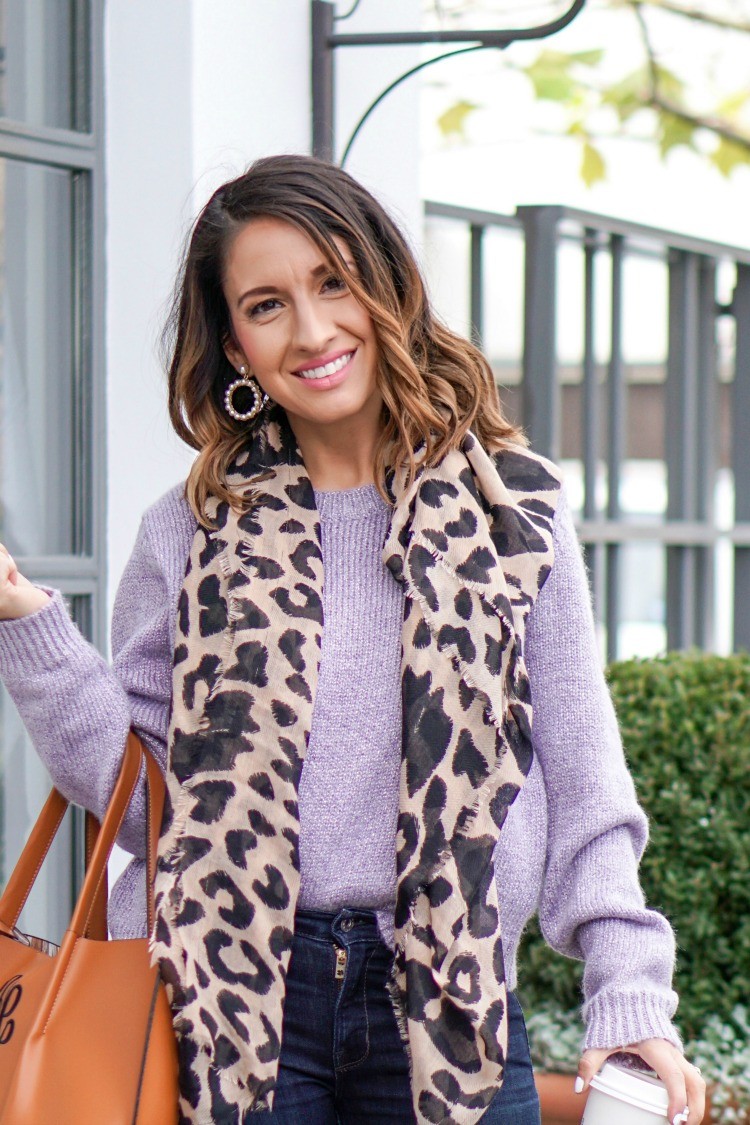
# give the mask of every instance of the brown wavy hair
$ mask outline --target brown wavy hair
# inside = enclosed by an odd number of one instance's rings
[[[294,225],[309,237],[371,316],[378,347],[377,384],[383,400],[383,424],[375,455],[374,478],[383,496],[386,468],[406,465],[410,479],[419,465],[435,466],[450,449],[459,447],[469,428],[488,451],[526,442],[520,430],[504,417],[490,365],[474,345],[449,329],[433,314],[416,260],[402,233],[374,197],[342,169],[307,155],[283,155],[258,159],[244,174],[218,188],[200,213],[187,243],[163,340],[167,360],[170,421],[178,435],[199,453],[188,477],[186,496],[199,521],[206,522],[206,499],[211,495],[238,508],[244,502],[227,487],[227,468],[258,427],[264,425],[264,413],[251,424],[234,421],[224,410],[223,399],[228,384],[238,378],[223,349],[231,337],[230,315],[223,293],[224,264],[233,239],[246,223],[259,217],[273,217]],[[342,258],[334,238],[344,241],[356,265],[356,277]]]

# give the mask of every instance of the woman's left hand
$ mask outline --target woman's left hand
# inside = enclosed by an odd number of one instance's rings
[[[704,1116],[706,1086],[698,1068],[689,1063],[681,1053],[668,1040],[653,1038],[631,1045],[609,1049],[589,1049],[582,1056],[579,1064],[576,1091],[581,1092],[587,1088],[608,1057],[617,1053],[630,1053],[640,1056],[657,1074],[666,1086],[669,1096],[668,1119],[671,1125],[699,1125]]]

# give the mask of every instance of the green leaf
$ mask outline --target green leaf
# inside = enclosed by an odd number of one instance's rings
[[[605,53],[603,49],[594,49],[586,51],[574,52],[569,54],[568,58],[577,64],[590,67],[596,67],[602,62]]]
[[[571,120],[567,127],[566,132],[568,136],[579,138],[589,138],[589,133],[586,127],[584,120],[578,118]]]
[[[716,116],[730,120],[736,120],[750,105],[750,89],[744,88],[728,96],[719,103],[716,108]]]
[[[659,93],[664,98],[674,103],[680,104],[685,90],[685,82],[672,72],[658,63],[655,68],[656,81]]]
[[[451,106],[438,117],[437,124],[444,138],[456,137],[462,140],[465,139],[465,131],[467,119],[479,106],[464,100],[460,100]]]
[[[709,159],[725,177],[729,176],[735,168],[744,164],[750,164],[750,137],[745,145],[721,137],[717,147],[710,155]]]
[[[579,92],[578,84],[569,71],[574,64],[574,57],[568,54],[550,51],[543,51],[529,66],[522,69],[532,83],[537,98],[565,103],[573,101]]]
[[[662,159],[674,148],[683,145],[694,149],[694,138],[696,130],[694,126],[669,112],[664,112],[659,115],[657,130],[657,138]]]
[[[581,86],[574,73],[576,67],[595,68],[603,61],[604,50],[594,50],[566,53],[547,50],[541,52],[530,65],[521,69],[532,82],[537,98],[572,104],[580,104],[582,97]]]
[[[582,178],[587,187],[591,187],[596,183],[606,178],[606,166],[602,153],[587,140],[583,146],[582,158],[580,172]]]
[[[615,109],[621,122],[625,123],[639,110],[648,104],[650,96],[649,76],[647,68],[642,67],[631,73],[618,82],[611,85],[602,93],[602,103]]]

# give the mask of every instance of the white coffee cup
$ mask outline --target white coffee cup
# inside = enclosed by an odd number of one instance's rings
[[[592,1080],[584,1114],[581,1125],[663,1125],[668,1116],[668,1093],[664,1084],[656,1077],[608,1061]]]

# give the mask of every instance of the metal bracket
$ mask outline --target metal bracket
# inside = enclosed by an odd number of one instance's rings
[[[377,46],[393,46],[462,43],[466,46],[423,61],[396,79],[371,103],[358,122],[345,147],[341,162],[343,166],[362,127],[371,114],[388,94],[405,80],[426,67],[447,58],[470,51],[491,48],[504,49],[513,42],[546,38],[570,24],[584,6],[586,0],[574,0],[570,7],[557,19],[531,28],[452,31],[383,32],[369,33],[338,33],[334,31],[335,11],[331,0],[312,0],[311,12],[312,42],[312,150],[314,155],[330,161],[335,160],[335,88],[334,51],[340,47]]]

